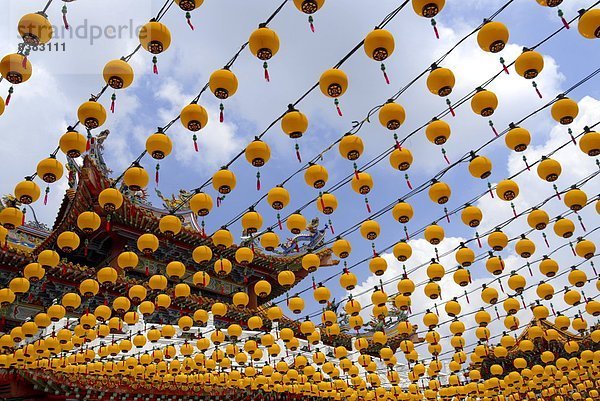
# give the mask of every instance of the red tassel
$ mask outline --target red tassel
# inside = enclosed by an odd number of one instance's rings
[[[9,105],[12,98],[12,95],[14,90],[12,86],[11,86],[8,91],[8,95],[6,99],[5,104],[7,106]]]
[[[371,208],[369,203],[367,199],[365,199],[365,202],[368,213],[371,213]]]
[[[195,29],[191,22],[191,16],[189,12],[186,12],[186,17],[188,26],[193,30]]]
[[[154,74],[158,74],[157,59],[156,55],[155,57],[154,55],[152,59],[153,67],[153,72]]]
[[[300,164],[302,161],[300,151],[299,145],[297,144],[295,145],[296,155],[297,159]]]
[[[435,20],[433,18],[431,21],[432,28],[433,26],[434,33],[436,37],[436,39],[440,39],[440,37],[439,32],[437,28],[437,24]]]
[[[218,196],[216,201],[217,207],[220,207],[221,203],[221,198],[222,197]]]
[[[334,234],[335,236],[335,233],[333,225],[331,221],[332,220],[329,220],[329,224],[330,230],[333,236]]]
[[[339,100],[336,98],[334,101],[334,103],[338,114],[341,118],[343,115],[343,114],[340,107],[339,106]]]
[[[443,148],[442,150],[443,156],[445,160],[448,163],[446,164],[450,164],[450,162],[448,158],[445,150]]]
[[[91,148],[91,135],[88,135],[86,145],[86,152],[90,152],[89,151]]]
[[[70,28],[67,18],[67,7],[65,4],[62,9],[62,15],[63,23],[66,29],[69,30]]]
[[[193,138],[194,148],[197,153],[199,150],[197,142],[197,137],[194,133]]]
[[[386,72],[384,71],[383,73],[385,81],[386,81],[386,85],[387,83],[389,86],[390,82],[389,78]]]
[[[280,231],[281,230],[283,229],[282,227],[282,223],[280,218],[280,214],[278,212],[277,216],[277,220]]]
[[[105,227],[107,232],[111,231],[111,226],[110,219],[107,218],[106,225]]]
[[[505,63],[505,61],[503,57],[500,57],[500,61],[504,71],[507,75],[510,75],[510,73]]]
[[[570,29],[570,26],[568,22],[564,17],[564,15],[563,11],[559,9],[558,12],[558,16],[560,17],[564,27],[567,29]]]
[[[26,56],[24,56],[22,63],[22,68],[25,69],[27,65],[28,57]]]
[[[543,96],[538,87],[536,83],[534,82],[533,81],[533,86],[539,98],[542,99],[543,97]]]
[[[111,97],[111,104],[110,109],[113,114],[115,111],[115,107],[116,95],[113,93]]]
[[[406,226],[404,226],[404,230],[406,239],[408,241],[410,240],[410,236],[409,234]]]
[[[44,200],[44,205],[47,205],[48,199],[49,188],[47,188],[45,193]]]
[[[312,284],[313,290],[316,290],[317,287],[316,284],[314,277],[312,279]]]
[[[256,185],[257,191],[260,191],[261,187],[260,176],[260,172],[257,172],[257,181]]]
[[[448,106],[450,112],[453,117],[456,117],[456,114],[454,108],[453,108],[450,100],[448,99],[447,98],[446,102]]]
[[[220,107],[220,118],[219,118],[221,123],[225,122],[224,121],[224,106],[221,102]]]
[[[155,175],[155,181],[158,186],[159,180],[159,171],[157,168]]]
[[[499,135],[495,127],[493,122],[490,119],[489,124],[495,136],[498,137]]]
[[[479,248],[482,248],[482,245],[481,240],[478,234],[476,234],[476,238],[478,243]]]
[[[315,28],[313,23],[314,21],[313,17],[311,16],[310,15],[308,19],[310,28],[313,33],[315,32]]]
[[[324,211],[325,207],[325,204],[323,199],[321,195],[319,198],[321,205],[321,206]]]
[[[264,73],[264,77],[267,82],[270,82],[270,76],[268,70],[268,66],[267,62],[265,62],[263,63]]]
[[[159,73],[158,70],[157,66],[155,63],[153,66],[153,72],[154,74],[158,74]]]

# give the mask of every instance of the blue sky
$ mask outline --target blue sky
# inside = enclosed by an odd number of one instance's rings
[[[241,83],[238,93],[225,104],[225,124],[218,123],[218,101],[208,92],[199,101],[210,111],[210,125],[199,133],[199,153],[194,152],[190,133],[177,122],[168,132],[175,145],[173,154],[161,163],[160,189],[165,195],[198,186],[228,161],[317,80],[322,71],[332,66],[369,32],[398,2],[385,0],[366,7],[360,2],[329,1],[315,16],[316,34],[310,32],[306,18],[289,3],[269,26],[280,34],[281,50],[269,63],[271,83],[264,82],[261,62],[244,50],[232,69]],[[117,96],[116,114],[110,114],[105,128],[112,130],[104,153],[110,167],[118,174],[143,150],[145,138],[176,115],[195,96],[213,70],[222,67],[256,27],[275,7],[274,2],[230,0],[225,7],[222,2],[208,1],[193,13],[194,32],[186,25],[183,13],[174,6],[163,20],[174,33],[171,48],[159,58],[159,76],[151,74],[151,55],[141,50],[131,61],[137,77],[132,87]],[[0,129],[7,134],[0,154],[7,166],[0,184],[3,193],[10,192],[17,181],[34,170],[35,163],[52,150],[68,124],[74,122],[77,106],[103,85],[101,74],[104,63],[129,52],[137,45],[136,37],[115,39],[101,37],[92,46],[87,39],[64,39],[66,52],[33,54],[34,75],[29,82],[16,88],[12,103],[0,119]],[[437,19],[442,39],[436,41],[428,20],[417,17],[408,6],[387,27],[396,38],[396,51],[385,64],[392,84],[385,84],[379,66],[360,49],[342,67],[350,79],[349,91],[340,99],[344,117],[338,117],[332,102],[316,90],[298,106],[310,119],[309,131],[299,142],[304,161],[312,158],[351,128],[353,121],[363,118],[372,107],[382,103],[505,2],[468,0],[449,2]],[[489,86],[498,96],[501,104],[492,119],[499,130],[529,113],[598,67],[598,42],[582,38],[573,25],[540,48],[547,65],[537,81],[545,99],[538,99],[530,83],[512,71]],[[499,71],[498,56],[512,62],[522,47],[533,45],[561,26],[556,10],[539,6],[534,0],[514,2],[496,18],[510,28],[509,45],[500,55],[481,52],[472,36],[441,64],[453,70],[458,82],[450,99],[457,100]],[[262,190],[256,192],[255,171],[242,156],[233,166],[239,185],[206,219],[207,232],[213,232],[298,168],[293,141],[283,135],[277,123],[263,139],[271,146],[272,159],[261,171]],[[163,3],[158,1],[124,4],[116,0],[106,0],[102,6],[87,0],[69,4],[69,23],[97,25],[143,24]],[[451,162],[493,137],[487,119],[474,115],[467,104],[457,110],[457,118],[446,117],[454,132],[445,148]],[[398,133],[401,138],[445,109],[445,100],[429,94],[422,78],[397,100],[407,109],[407,120]],[[429,179],[446,165],[439,148],[428,142],[422,131],[405,144],[416,158],[408,173],[415,186]],[[403,174],[392,169],[386,159],[370,170],[375,182],[369,201],[375,211],[408,192]],[[568,139],[564,127],[557,127],[546,110],[523,124],[533,133],[532,147],[524,154],[533,161]],[[363,198],[347,186],[336,192],[340,206],[331,218],[337,233],[368,216]],[[487,188],[487,182],[470,177],[466,164],[455,169],[444,179],[454,190],[447,209],[453,209]],[[574,133],[599,120],[600,86],[593,80],[570,95],[580,103],[581,115],[573,126]],[[563,164],[563,174],[556,184],[562,189],[595,169],[594,161],[571,146],[556,156]],[[509,152],[501,139],[481,152],[493,161],[491,184],[522,168],[521,155]],[[393,144],[393,137],[374,119],[359,132],[366,149],[359,166]],[[16,48],[16,26],[19,16],[43,6],[42,2],[11,3],[0,32],[6,39],[0,46],[4,54]],[[540,181],[534,171],[523,175],[517,209],[524,210],[552,192],[551,184]],[[430,202],[425,192],[411,200],[417,214],[407,227],[411,232],[442,216],[443,208]],[[301,173],[287,184],[293,201],[281,214],[286,215],[319,193],[305,185]],[[330,171],[330,184],[352,173],[352,163],[342,159],[335,148],[325,154],[322,162]],[[404,236],[401,226],[389,214],[380,219],[382,233],[375,247],[388,246]],[[495,199],[482,205],[486,228],[511,216],[510,206]],[[443,222],[449,242],[439,247],[448,249],[474,234],[453,215],[450,224]],[[51,224],[66,185],[64,181],[53,187],[49,205],[36,204],[36,210],[45,222]],[[371,244],[355,233],[347,238],[354,246],[349,265],[371,254]],[[593,1],[566,1],[563,10],[569,19]],[[431,259],[433,248],[415,241],[418,252],[411,264]],[[373,284],[366,263],[355,271],[364,290]],[[258,208],[268,225],[276,223],[276,213],[263,202]],[[485,283],[491,278],[481,265],[473,269],[475,278]],[[48,12],[52,21],[60,25],[60,7],[54,3]],[[565,208],[557,199],[547,206],[552,217]],[[341,269],[333,266],[316,272],[317,281]],[[335,279],[330,286],[338,299],[346,295]],[[510,228],[514,235],[524,231],[526,224],[523,219]],[[597,214],[582,214],[590,228],[597,224]],[[153,175],[155,163],[146,156],[142,163]],[[312,205],[303,214],[308,218],[321,217]],[[389,277],[398,274],[400,266],[390,264]],[[308,301],[306,311],[316,312],[319,306]],[[242,231],[237,223],[230,228],[236,235]],[[9,88],[4,81],[0,86],[0,95]],[[562,242],[554,237],[550,242],[555,246]],[[109,95],[102,100],[108,110]],[[446,268],[454,267],[451,259]]]

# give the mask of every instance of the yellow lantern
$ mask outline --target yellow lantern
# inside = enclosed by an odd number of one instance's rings
[[[445,4],[445,0],[412,0],[413,9],[417,15],[422,16],[426,18],[433,18],[444,8]]]
[[[93,98],[88,101],[81,104],[79,108],[77,113],[79,122],[80,122],[87,128],[91,130],[97,128],[101,126],[105,123],[106,119],[106,111],[103,105],[97,102],[95,98]]]
[[[257,232],[262,227],[263,221],[262,216],[252,208],[241,217],[241,223],[242,227],[247,234],[253,234]]]
[[[507,201],[511,201],[515,199],[519,194],[519,188],[516,182],[509,180],[502,180],[497,184],[496,188],[496,192],[500,199]]]
[[[150,233],[140,235],[137,240],[137,244],[138,250],[146,255],[150,255],[156,251],[159,247],[159,240],[154,234]]]
[[[105,267],[97,271],[97,279],[100,284],[105,284],[109,283],[114,284],[116,281],[118,277],[118,273],[117,272],[114,268],[110,267]]]
[[[70,253],[77,249],[80,244],[80,240],[79,236],[75,233],[71,231],[64,231],[58,236],[56,241],[57,245],[62,251],[66,253]]]
[[[461,211],[461,218],[462,222],[470,227],[478,227],[483,217],[483,214],[479,208],[475,206],[468,205]]]
[[[257,167],[262,167],[267,163],[270,158],[270,149],[268,145],[257,137],[256,136],[255,140],[248,145],[245,150],[245,156],[247,160],[252,166]]]
[[[374,185],[373,180],[370,174],[363,172],[356,172],[353,176],[351,181],[351,185],[354,191],[360,194],[365,195],[369,193]]]
[[[159,230],[168,237],[172,237],[176,235],[181,231],[182,227],[182,222],[179,217],[172,214],[162,216],[159,222]]]
[[[280,186],[275,187],[270,189],[267,194],[267,200],[272,207],[276,210],[280,210],[284,208],[288,204],[290,200],[290,196],[288,191],[284,188]]]
[[[235,257],[236,261],[242,265],[246,265],[250,263],[251,263],[254,258],[254,253],[251,248],[246,247],[242,247],[237,249],[235,253]]]
[[[237,78],[233,72],[228,69],[224,68],[224,69],[217,70],[212,73],[209,79],[209,86],[213,94],[219,99],[223,100],[235,94],[238,88],[238,82]]]
[[[85,234],[90,235],[100,227],[101,223],[101,219],[99,215],[92,211],[87,211],[80,214],[77,219],[77,224],[78,228],[82,230]]]
[[[432,224],[427,227],[424,232],[424,236],[427,241],[433,245],[437,245],[441,243],[445,237],[445,233],[443,227],[436,224]]]
[[[337,69],[329,69],[322,74],[319,80],[319,85],[322,93],[326,96],[333,98],[338,98],[344,94],[348,86],[348,78],[344,71]]]
[[[153,20],[152,20],[140,28],[139,37],[139,41],[143,48],[152,54],[159,54],[165,51],[169,48],[171,41],[171,35],[169,30],[163,23]]]
[[[355,288],[358,281],[356,275],[355,275],[346,269],[344,269],[344,273],[341,275],[339,280],[340,282],[340,286],[348,291],[350,291],[354,289]]]
[[[388,31],[384,29],[375,29],[367,35],[364,41],[364,50],[368,57],[376,61],[383,61],[393,54],[395,47],[395,43],[393,35]]]
[[[302,113],[294,108],[293,105],[289,105],[288,110],[281,120],[281,125],[282,131],[292,139],[297,139],[301,137],[307,131],[308,127],[308,120],[306,116]]]
[[[222,194],[227,194],[231,192],[235,188],[236,184],[236,178],[234,173],[224,167],[215,173],[212,178],[212,182],[213,188]]]
[[[213,256],[212,250],[207,246],[206,245],[202,245],[195,248],[192,254],[192,256],[195,262],[200,264],[201,263],[206,262],[211,260]]]
[[[187,129],[193,132],[196,132],[205,127],[208,123],[208,113],[204,107],[196,103],[192,103],[182,108],[180,115],[180,120],[183,126]]]
[[[378,115],[380,123],[385,127],[390,130],[397,130],[404,122],[406,118],[406,114],[405,110],[403,106],[399,104],[394,102],[393,100],[388,100],[381,108]]]
[[[481,49],[487,52],[497,53],[503,50],[509,38],[509,32],[507,27],[503,23],[496,21],[486,21],[478,33],[477,38],[478,43]]]
[[[199,271],[200,272],[196,272],[193,276],[193,284],[197,286],[200,286],[205,287],[209,285],[210,281],[210,276],[209,274],[205,272]]]
[[[185,274],[186,273],[186,269],[185,265],[181,262],[177,261],[173,261],[168,263],[165,270],[166,270],[166,275],[170,278],[177,281],[181,279]]]
[[[323,188],[328,180],[328,173],[325,167],[317,164],[312,164],[305,172],[305,180],[308,185],[317,189]]]
[[[48,43],[52,39],[53,33],[53,28],[45,13],[41,12],[37,13],[30,13],[23,16],[18,23],[18,31],[23,39],[24,43],[30,46],[37,46]]]
[[[352,248],[350,242],[344,239],[340,238],[339,238],[333,243],[332,248],[332,250],[335,255],[340,258],[343,259],[347,258],[350,254],[352,250]]]
[[[558,218],[555,223],[553,227],[554,232],[557,236],[565,238],[571,238],[575,230],[575,226],[573,222],[569,219],[565,218]]]
[[[306,229],[307,223],[306,219],[298,212],[291,215],[287,218],[286,225],[290,232],[296,235],[300,234],[300,233]]]
[[[214,245],[218,248],[222,250],[229,248],[233,245],[233,237],[230,231],[225,228],[221,228],[215,232],[211,238]]]
[[[29,263],[23,270],[23,276],[28,280],[33,283],[41,280],[46,272],[40,263]]]
[[[453,73],[450,69],[446,68],[440,67],[434,64],[428,76],[427,81],[427,86],[429,90],[432,94],[437,95],[441,97],[445,97],[451,94],[455,83],[455,77]]]
[[[134,77],[134,72],[132,67],[123,59],[116,59],[108,62],[103,69],[103,77],[108,86],[114,89],[124,89],[128,87],[132,84]]]
[[[517,152],[521,152],[526,150],[531,141],[531,136],[528,130],[517,126],[511,123],[509,132],[505,135],[505,142],[508,148]]]
[[[72,158],[76,158],[86,151],[87,141],[85,137],[81,134],[69,127],[67,132],[61,136],[59,142],[59,146],[62,152],[68,156]]]
[[[38,200],[40,196],[41,192],[39,186],[35,183],[31,177],[27,177],[24,181],[19,182],[15,187],[14,192],[15,198],[21,203],[26,204],[30,204]]]
[[[261,236],[260,241],[262,247],[267,251],[271,252],[276,249],[279,245],[279,237],[273,231],[269,230]]]
[[[411,152],[406,148],[400,148],[396,147],[396,149],[390,154],[389,161],[392,167],[401,171],[406,171],[411,165],[413,161],[413,157]]]
[[[439,204],[443,204],[447,203],[451,195],[451,189],[449,185],[443,182],[436,181],[429,187],[429,196],[432,201]]]
[[[313,292],[314,297],[316,301],[320,304],[324,304],[327,303],[330,298],[331,294],[328,288],[322,285],[324,284],[320,283],[317,287]]]
[[[10,83],[16,85],[27,81],[31,77],[32,71],[32,66],[28,58],[20,54],[14,53],[4,56],[0,62],[0,75]]]
[[[43,179],[44,182],[49,183],[53,183],[61,178],[63,174],[63,167],[62,163],[57,160],[55,156],[52,155],[48,158],[44,159],[38,163],[36,172],[39,177]]]
[[[361,223],[360,229],[361,235],[366,239],[371,240],[375,240],[379,236],[380,232],[380,226],[378,222],[374,220],[367,220]]]
[[[102,190],[98,198],[98,201],[100,205],[106,212],[110,212],[114,211],[118,209],[122,206],[123,202],[123,195],[117,189],[113,188],[109,188]]]
[[[149,155],[153,158],[157,160],[162,160],[171,153],[172,149],[172,141],[163,131],[160,127],[157,132],[149,136],[146,141],[146,150]]]
[[[127,169],[123,177],[124,182],[130,190],[135,192],[140,191],[148,185],[149,179],[148,173],[146,171],[139,163],[135,162],[132,166]]]
[[[324,4],[326,0],[294,0],[294,4],[298,10],[306,14],[312,14],[318,11]]]
[[[471,106],[474,113],[480,115],[484,117],[488,117],[492,115],[498,106],[498,99],[494,92],[478,87],[475,95],[471,98]]]
[[[232,270],[232,263],[227,259],[221,258],[214,262],[214,269],[217,274],[222,277],[227,276]]]
[[[87,298],[97,295],[99,291],[99,285],[97,281],[93,279],[86,279],[80,283],[79,290],[82,295]]]
[[[364,145],[362,139],[356,135],[348,133],[343,137],[338,146],[339,151],[341,156],[351,161],[357,160],[360,157],[364,150]]]
[[[463,267],[470,267],[475,260],[475,254],[473,250],[467,247],[461,243],[461,247],[457,251],[455,254],[455,258],[459,265]]]
[[[271,29],[265,26],[267,24],[261,24],[257,30],[252,33],[249,39],[249,48],[252,54],[260,60],[265,61],[270,59],[278,52],[280,44],[278,35]]]
[[[580,240],[579,238],[575,247],[576,254],[580,257],[587,259],[591,259],[594,255],[596,251],[596,246],[592,241],[581,238]]]
[[[564,204],[574,211],[580,211],[587,204],[588,198],[586,193],[576,187],[572,187],[564,196]]]
[[[563,125],[567,125],[572,123],[577,116],[579,112],[579,108],[577,102],[563,95],[559,95],[557,101],[552,105],[551,110],[551,114],[554,120],[558,122]]]
[[[525,48],[523,52],[515,61],[515,69],[518,74],[523,77],[527,79],[533,79],[537,77],[544,67],[544,61],[543,56],[539,53],[533,50]]]
[[[271,292],[271,286],[269,282],[265,280],[259,280],[254,286],[254,290],[257,295],[261,298],[266,298]]]
[[[559,162],[555,160],[546,157],[542,157],[542,161],[538,164],[537,171],[539,177],[543,180],[550,182],[556,181],[562,172],[562,168]]]
[[[578,30],[581,35],[585,38],[590,39],[600,38],[600,12],[598,8],[594,8],[583,12],[580,16],[578,26]]]
[[[117,258],[117,264],[120,268],[125,270],[132,269],[136,268],[139,262],[139,257],[133,252],[129,251],[121,252]]]

